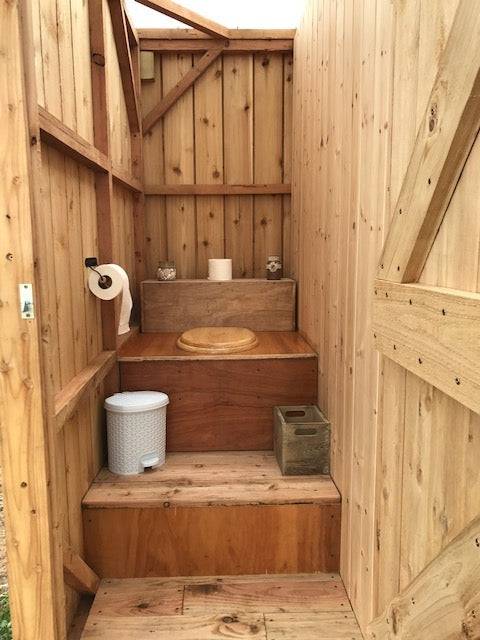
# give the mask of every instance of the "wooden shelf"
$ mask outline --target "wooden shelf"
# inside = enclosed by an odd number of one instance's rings
[[[169,332],[163,333],[140,333],[127,341],[121,348],[118,354],[118,361],[123,362],[134,362],[172,360],[234,360],[279,359],[295,359],[316,358],[316,354],[304,339],[296,332],[282,331],[278,332],[257,332],[258,345],[249,351],[232,354],[210,355],[191,353],[184,351],[176,346],[177,339],[182,334]]]
[[[126,478],[112,474],[105,469],[99,474],[83,500],[84,507],[126,507],[143,508],[164,506],[167,502],[169,507],[182,506],[270,505],[287,504],[338,504],[341,496],[329,476],[282,476],[272,452],[204,452],[198,453],[172,453],[164,466],[150,472]]]

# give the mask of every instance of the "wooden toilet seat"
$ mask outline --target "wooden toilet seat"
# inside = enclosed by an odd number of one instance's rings
[[[207,354],[223,354],[236,353],[249,350],[257,345],[258,341],[254,333],[249,329],[237,327],[200,327],[185,331],[177,341],[177,346],[181,349],[192,352]]]

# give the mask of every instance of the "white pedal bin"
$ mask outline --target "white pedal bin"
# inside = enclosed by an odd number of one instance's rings
[[[123,475],[129,475],[141,473],[147,468],[163,464],[165,460],[166,442],[166,409],[169,402],[169,397],[165,393],[151,391],[118,392],[105,400],[104,406],[107,412],[108,458],[109,470],[113,473]]]

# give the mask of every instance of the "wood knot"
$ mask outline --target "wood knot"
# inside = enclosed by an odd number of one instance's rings
[[[433,103],[430,108],[429,126],[429,130],[431,134],[432,133],[436,127],[438,120],[438,105],[435,103]]]
[[[92,62],[97,65],[103,67],[105,67],[105,56],[99,53],[92,52]]]

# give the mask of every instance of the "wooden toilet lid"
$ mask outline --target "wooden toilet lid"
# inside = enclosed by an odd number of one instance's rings
[[[183,333],[177,341],[177,346],[184,350],[192,352],[208,354],[225,354],[246,351],[255,347],[258,343],[256,336],[251,330],[245,328],[233,327],[201,327],[188,330]]]

